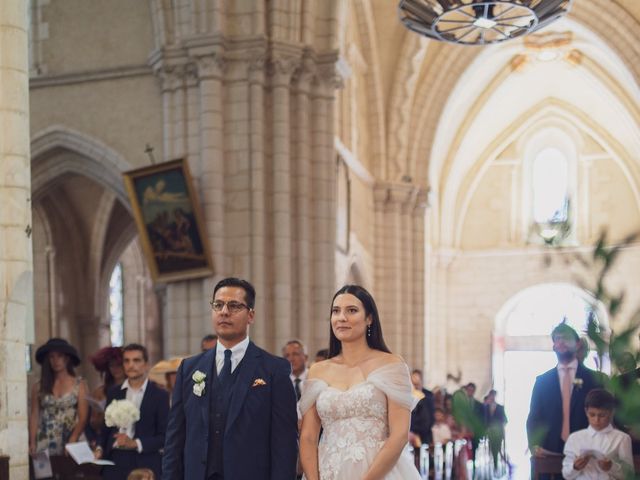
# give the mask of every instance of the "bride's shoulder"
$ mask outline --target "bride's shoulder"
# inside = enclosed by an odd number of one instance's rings
[[[405,360],[400,356],[400,355],[379,351],[374,359],[374,363],[376,364],[377,368],[388,365],[397,364],[406,364]]]
[[[318,379],[325,380],[326,377],[331,368],[333,363],[331,359],[313,363],[307,374],[307,380]]]

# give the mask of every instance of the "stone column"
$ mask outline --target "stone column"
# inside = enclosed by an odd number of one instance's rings
[[[32,321],[33,299],[31,229],[28,76],[28,54],[27,9],[29,4],[23,0],[5,0],[0,3],[0,118],[2,125],[0,132],[0,226],[0,332],[0,453],[10,456],[10,479],[19,480],[28,479],[27,388],[25,366],[26,323]]]
[[[375,251],[376,257],[374,294],[378,304],[386,343],[393,352],[402,355],[411,367],[422,367],[424,361],[423,357],[424,309],[422,305],[424,301],[424,223],[425,191],[414,185],[399,183],[379,183],[374,190],[376,244]]]

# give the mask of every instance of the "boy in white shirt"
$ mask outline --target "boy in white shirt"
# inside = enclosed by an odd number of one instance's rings
[[[630,437],[625,433],[613,428],[612,423],[615,401],[614,397],[608,392],[602,389],[595,389],[589,392],[585,400],[585,409],[589,424],[588,428],[574,432],[568,438],[564,447],[564,455],[562,473],[566,480],[582,479],[623,479],[629,472],[633,473],[633,460]]]

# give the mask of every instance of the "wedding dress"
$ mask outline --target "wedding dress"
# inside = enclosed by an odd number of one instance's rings
[[[318,448],[319,480],[357,480],[363,478],[388,436],[387,398],[410,410],[414,405],[408,368],[405,363],[391,363],[378,368],[371,372],[365,380],[344,391],[330,386],[321,379],[310,379],[305,382],[305,389],[300,404],[302,415],[315,404],[323,429]],[[405,450],[392,470],[385,476],[385,480],[421,480],[411,456]]]

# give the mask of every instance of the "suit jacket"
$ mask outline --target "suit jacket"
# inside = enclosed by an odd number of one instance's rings
[[[423,388],[422,392],[424,396],[417,404],[411,414],[411,419],[410,430],[419,435],[422,443],[424,444],[428,444],[432,443],[432,434],[431,429],[435,421],[434,417],[435,413],[434,397],[432,392]]]
[[[487,427],[492,426],[498,426],[503,427],[507,423],[507,419],[503,405],[497,404],[493,414],[491,414],[490,406],[485,404],[484,407],[484,415],[485,423]]]
[[[296,475],[297,445],[297,416],[295,392],[289,376],[291,369],[289,362],[282,358],[273,356],[250,342],[244,357],[238,366],[239,370],[234,386],[225,426],[223,455],[224,477],[229,480],[293,480]],[[173,393],[163,460],[163,480],[205,480],[209,437],[210,393],[215,386],[212,373],[214,366],[216,348],[184,360],[179,368]],[[194,393],[192,376],[197,370],[206,374],[204,393],[199,396]]]
[[[531,397],[530,410],[527,421],[527,432],[529,447],[538,446],[550,451],[562,453],[563,449],[563,443],[561,436],[563,415],[562,410],[562,399],[557,368],[554,367],[536,378]],[[602,386],[601,374],[591,370],[578,363],[575,379],[583,384],[574,384],[571,397],[569,426],[571,432],[589,427],[584,408],[585,397],[589,391]]]
[[[169,410],[169,396],[167,391],[161,388],[153,382],[149,380],[140,407],[140,419],[135,424],[135,438],[140,439],[142,446],[142,452],[132,451],[121,452],[113,449],[113,435],[119,431],[116,427],[103,427],[100,439],[104,454],[104,458],[113,460],[117,466],[130,470],[137,468],[151,468],[158,477],[161,472],[161,456],[160,451],[164,444],[167,421]],[[119,385],[110,389],[107,393],[107,406],[114,400],[126,399],[126,390]]]

